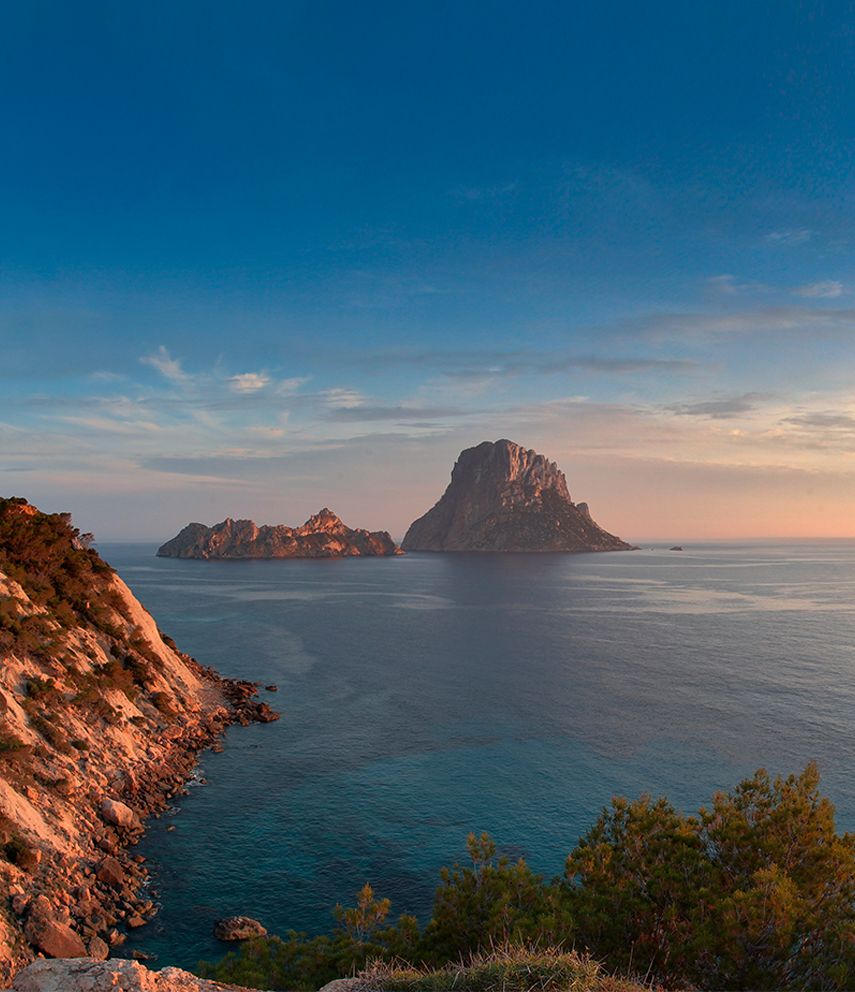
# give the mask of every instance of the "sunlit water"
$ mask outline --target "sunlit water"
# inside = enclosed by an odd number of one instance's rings
[[[521,854],[547,876],[560,872],[567,854],[613,794],[664,793],[688,811],[759,766],[788,773],[817,758],[842,828],[855,829],[855,746],[851,729],[855,700],[855,543],[821,545],[705,547],[597,555],[409,556],[396,558],[329,561],[202,562],[156,559],[150,546],[108,545],[101,550],[180,647],[226,674],[280,685],[269,701],[283,713],[280,723],[230,730],[223,754],[206,753],[200,767],[208,784],[193,787],[170,814],[153,823],[141,848],[153,864],[161,911],[152,924],[133,934],[127,946],[158,954],[158,964],[192,966],[227,949],[210,935],[217,917],[239,913],[259,917],[272,932],[328,930],[334,904],[349,901],[366,879],[393,902],[393,911],[428,915],[438,867],[464,855],[467,832],[487,830],[512,857]]]

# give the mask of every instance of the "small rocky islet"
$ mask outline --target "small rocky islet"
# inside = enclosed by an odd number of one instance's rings
[[[190,523],[157,550],[157,557],[220,559],[338,558],[364,556],[383,556],[399,554],[400,550],[387,532],[373,532],[348,527],[331,509],[324,508],[296,529],[283,524],[260,526],[248,519],[236,520],[229,518],[210,527],[200,523]]]

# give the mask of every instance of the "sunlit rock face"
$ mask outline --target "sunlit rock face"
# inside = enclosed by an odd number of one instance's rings
[[[162,545],[156,554],[161,557],[213,559],[254,558],[316,558],[395,555],[400,550],[387,532],[372,532],[362,529],[351,529],[331,510],[324,508],[299,527],[293,528],[285,525],[259,526],[252,521],[227,519],[211,527],[198,523],[190,523],[174,538]]]
[[[252,701],[255,685],[222,678],[179,650],[118,576],[71,524],[69,514],[43,514],[21,498],[0,499],[0,893],[0,989],[38,953],[53,958],[104,958],[124,939],[118,927],[142,925],[157,909],[145,887],[146,868],[131,852],[147,815],[161,811],[193,772],[197,753],[217,742],[228,724],[276,718],[265,704]]]
[[[150,970],[136,961],[116,959],[101,961],[85,958],[80,960],[38,960],[17,975],[12,987],[15,992],[95,992],[111,990],[122,990],[126,992],[243,992],[254,992],[234,986],[225,986],[215,982],[199,978],[192,974],[174,967],[168,967],[158,971]]]
[[[412,551],[569,552],[631,550],[631,546],[598,526],[593,520],[586,504],[573,504],[564,475],[547,457],[505,439],[495,442],[484,442],[461,453],[453,469],[450,484],[437,504],[410,526],[402,544],[403,549]]]

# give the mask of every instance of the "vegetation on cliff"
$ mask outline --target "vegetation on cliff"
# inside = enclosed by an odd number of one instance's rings
[[[141,925],[156,909],[141,887],[146,871],[125,849],[141,834],[141,818],[165,805],[191,774],[197,751],[212,743],[230,721],[274,718],[264,705],[250,700],[254,686],[222,679],[177,650],[110,566],[90,546],[91,536],[80,534],[67,514],[44,514],[21,498],[0,500],[0,890],[0,986],[37,951],[53,957],[104,956],[123,940],[118,924]]]
[[[485,960],[498,948],[552,948],[551,955],[586,949],[611,972],[638,975],[667,988],[734,989],[850,989],[855,978],[855,837],[836,833],[833,805],[820,794],[817,768],[810,764],[801,775],[773,779],[762,769],[728,793],[719,794],[695,816],[682,815],[666,799],[615,799],[567,858],[565,875],[547,882],[522,860],[512,863],[498,855],[488,835],[468,837],[470,863],[442,870],[431,919],[423,929],[408,915],[388,924],[389,905],[365,886],[354,909],[336,909],[337,927],[331,935],[311,938],[297,933],[252,942],[203,971],[210,977],[267,988],[317,988],[331,979],[363,970],[407,980],[402,985],[390,980],[380,988],[445,989],[460,962]],[[594,988],[583,984],[545,985],[530,971],[525,988]]]

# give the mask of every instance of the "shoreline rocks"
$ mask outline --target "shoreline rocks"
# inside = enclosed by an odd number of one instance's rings
[[[194,774],[200,752],[219,744],[229,725],[274,721],[278,714],[256,698],[257,684],[223,677],[178,650],[112,569],[80,539],[66,514],[43,514],[20,499],[0,500],[0,601],[14,623],[0,626],[0,733],[5,744],[0,753],[0,888],[9,895],[5,908],[0,907],[0,989],[37,954],[104,958],[125,939],[120,926],[142,927],[157,911],[144,858],[134,853],[148,817],[161,814]]]
[[[249,940],[258,937],[263,937],[267,935],[267,930],[258,920],[245,916],[235,916],[223,918],[217,921],[213,929],[213,935],[218,939],[225,942],[237,942]]]

